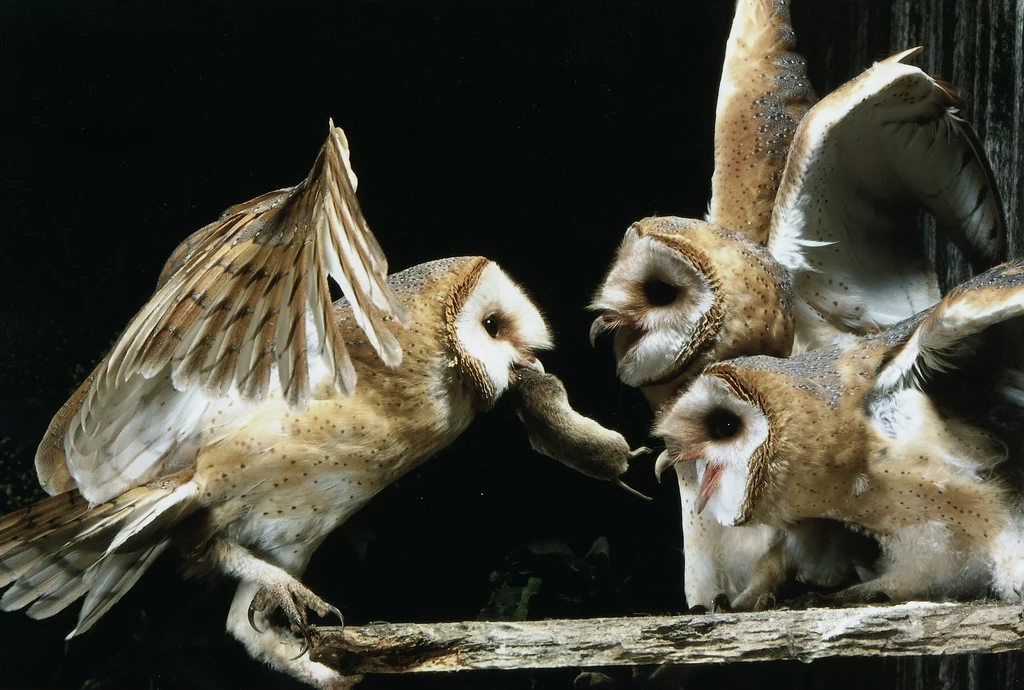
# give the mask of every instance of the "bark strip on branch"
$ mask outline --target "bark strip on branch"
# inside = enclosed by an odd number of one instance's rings
[[[908,604],[839,609],[782,610],[756,613],[504,622],[465,622],[426,624],[376,624],[364,626],[314,628],[310,645],[310,657],[348,674],[374,673],[448,672],[461,670],[562,668],[683,663],[705,663],[796,659],[804,661],[828,657],[855,656],[940,655],[1001,652],[1024,649],[1024,626],[1020,607],[982,603],[962,604],[913,602]]]

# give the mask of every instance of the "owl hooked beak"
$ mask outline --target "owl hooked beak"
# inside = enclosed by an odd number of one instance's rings
[[[702,513],[708,502],[718,488],[720,478],[725,465],[717,463],[708,462],[702,476],[701,475],[697,499],[697,514]],[[696,462],[705,460],[702,446],[698,444],[690,449],[673,454],[667,449],[661,453],[656,462],[655,469],[656,475],[660,483],[662,474],[669,468],[681,462]]]
[[[619,359],[623,358],[628,351],[645,333],[644,329],[636,322],[618,311],[610,309],[602,312],[592,323],[589,334],[591,346],[595,348],[597,338],[605,332],[611,331],[614,335],[614,348]]]
[[[545,373],[545,369],[541,361],[533,354],[517,355],[510,366],[509,373],[509,380],[513,385],[517,383],[519,379],[518,371],[524,369],[531,370],[542,374]]]
[[[519,368],[524,369],[529,369],[539,373],[545,373],[545,369],[541,361],[533,354],[519,355],[514,359],[512,366],[515,369]]]

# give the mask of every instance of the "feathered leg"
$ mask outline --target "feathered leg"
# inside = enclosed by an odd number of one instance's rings
[[[361,680],[361,676],[344,676],[324,665],[310,660],[304,637],[307,629],[306,610],[310,609],[322,616],[332,613],[341,618],[340,611],[326,603],[285,570],[258,558],[239,545],[221,539],[212,548],[212,554],[223,571],[241,580],[227,619],[227,631],[242,643],[253,657],[263,661],[273,668],[290,675],[310,685],[328,690],[346,690],[353,687]],[[296,636],[273,625],[268,616],[277,608],[281,609],[290,622],[294,631],[300,633],[303,637]]]

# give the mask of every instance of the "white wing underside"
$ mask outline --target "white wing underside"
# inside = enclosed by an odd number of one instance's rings
[[[915,325],[904,342],[898,344],[885,366],[879,373],[875,386],[879,393],[885,394],[897,389],[919,386],[927,377],[954,368],[956,355],[970,345],[970,339],[991,327],[1024,315],[1024,263],[1018,260],[1003,264],[976,276],[951,291]],[[1015,355],[1020,352],[1019,343],[1013,343],[1010,354]],[[1016,369],[1019,357],[1012,357],[1008,364]]]
[[[843,334],[860,334],[876,331],[903,320],[939,301],[940,293],[934,268],[925,257],[914,213],[918,208],[934,215],[940,228],[948,229],[973,258],[988,266],[998,260],[1005,246],[1005,230],[1000,201],[985,156],[970,125],[955,115],[958,100],[948,88],[914,67],[901,63],[917,49],[884,60],[819,102],[802,121],[793,142],[773,216],[768,245],[774,256],[792,272],[798,299],[797,347],[801,351],[839,340]]]
[[[981,380],[982,385],[1001,387],[1002,398],[1020,407],[1020,370],[1024,363],[1019,345],[1019,322],[1016,331],[989,332],[1002,347],[977,350],[978,339],[985,330],[1024,316],[1024,263],[1016,261],[1001,265],[975,277],[951,291],[931,310],[879,336],[890,342],[891,349],[877,378],[868,409],[874,426],[894,442],[900,456],[909,457],[926,456],[943,460],[960,472],[978,478],[1006,459],[1010,452],[1003,440],[983,425],[959,420],[948,411],[943,416],[934,406],[925,384],[963,365],[980,351],[985,352],[984,369],[995,374],[991,383]],[[960,391],[958,403],[968,410],[974,402],[971,391]]]
[[[401,348],[385,322],[394,319],[407,326],[408,318],[400,300],[387,283],[387,262],[359,210],[344,132],[334,126],[308,178],[301,185],[271,193],[227,210],[220,220],[195,234],[173,255],[167,278],[129,325],[97,372],[84,402],[69,425],[64,444],[68,468],[84,497],[94,504],[194,464],[201,435],[216,434],[216,413],[253,407],[269,397],[282,397],[293,411],[305,408],[312,388],[325,383],[344,395],[355,387],[355,372],[334,319],[328,275],[342,287],[355,319],[385,364],[393,368],[401,362]]]

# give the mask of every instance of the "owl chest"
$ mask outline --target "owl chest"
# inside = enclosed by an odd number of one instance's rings
[[[302,415],[256,415],[229,437],[201,452],[196,472],[204,482],[203,494],[215,523],[234,540],[244,544],[267,546],[303,542],[315,543],[365,505],[377,493],[453,441],[469,422],[469,414],[461,418],[414,409],[399,410],[371,405],[351,406],[345,401],[314,401]]]

